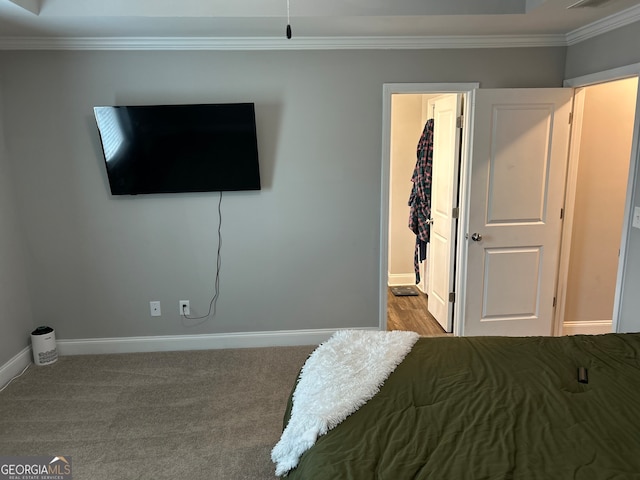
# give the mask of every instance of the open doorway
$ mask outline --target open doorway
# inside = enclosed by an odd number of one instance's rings
[[[453,329],[453,294],[454,290],[459,179],[462,132],[463,93],[430,92],[426,93],[398,93],[390,95],[389,190],[387,302],[387,329],[412,330],[426,336],[448,335]]]
[[[387,330],[411,330],[423,335],[442,335],[444,331],[428,311],[427,282],[426,262],[418,264],[418,271],[415,270],[414,259],[416,244],[416,235],[409,228],[410,207],[408,202],[412,191],[413,184],[411,180],[417,161],[417,146],[429,118],[428,102],[438,94],[407,93],[391,95],[389,198],[388,260],[387,291]]]
[[[573,124],[565,207],[565,216],[558,282],[558,308],[556,314],[556,334],[597,334],[615,331],[616,305],[619,274],[622,266],[621,252],[629,178],[638,85],[638,76],[575,89]]]

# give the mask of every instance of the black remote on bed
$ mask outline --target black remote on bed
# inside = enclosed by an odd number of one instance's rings
[[[578,370],[578,382],[580,383],[587,384],[588,382],[588,375],[586,367],[579,367]]]

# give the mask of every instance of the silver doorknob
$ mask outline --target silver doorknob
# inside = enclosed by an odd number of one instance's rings
[[[474,241],[478,242],[482,240],[482,235],[478,233],[474,233],[471,235],[471,239]]]

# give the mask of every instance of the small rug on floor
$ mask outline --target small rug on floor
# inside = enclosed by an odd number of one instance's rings
[[[408,285],[410,286],[399,286],[391,287],[391,292],[396,296],[418,296],[419,292],[415,286]]]

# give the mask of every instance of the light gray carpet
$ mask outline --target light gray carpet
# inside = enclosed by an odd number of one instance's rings
[[[149,479],[231,479],[274,479],[274,467],[270,459],[270,450],[280,437],[285,405],[299,370],[315,346],[222,350],[60,357],[55,364],[38,367],[33,365],[0,394],[0,455],[68,455],[72,457],[74,480]]]

